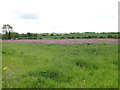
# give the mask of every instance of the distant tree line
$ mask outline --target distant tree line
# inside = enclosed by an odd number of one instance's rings
[[[2,28],[2,34],[0,34],[1,37],[2,35],[2,40],[9,40],[7,39],[11,40],[15,40],[26,39],[83,39],[98,38],[112,38],[116,39],[120,38],[120,32],[102,32],[98,33],[94,32],[85,32],[81,33],[77,32],[65,33],[41,33],[43,34],[31,33],[29,32],[25,34],[24,33],[20,34],[16,32],[13,31],[13,27],[8,24],[4,24]]]

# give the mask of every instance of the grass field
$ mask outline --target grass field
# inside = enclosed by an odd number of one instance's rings
[[[117,88],[118,86],[118,48],[117,44],[100,44],[94,43],[74,44],[68,45],[50,44],[30,43],[9,43],[6,42],[2,43],[2,68],[4,69],[2,73],[2,87],[5,88]]]

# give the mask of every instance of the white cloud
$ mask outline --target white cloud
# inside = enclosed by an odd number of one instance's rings
[[[9,24],[14,27],[14,31],[21,33],[25,33],[30,32],[37,33],[58,32],[56,33],[73,32],[110,32],[117,32],[118,30],[117,25],[118,21],[118,1],[116,0],[1,0],[0,3],[0,12],[1,10],[0,19],[0,26],[1,28],[3,24]]]
[[[21,19],[34,20],[35,18],[35,20],[39,19],[39,15],[36,13],[23,12],[19,11],[14,11],[13,14],[17,15],[15,16]]]

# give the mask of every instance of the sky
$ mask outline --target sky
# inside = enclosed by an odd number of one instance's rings
[[[13,31],[20,33],[25,33],[29,32],[34,33],[61,33],[80,32],[118,32],[118,1],[120,0],[0,0],[0,26],[2,29],[3,24],[8,24],[12,26],[13,27]]]

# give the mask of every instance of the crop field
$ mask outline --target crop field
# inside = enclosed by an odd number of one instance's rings
[[[42,43],[35,43],[37,42],[30,43],[30,41],[26,42],[9,40],[7,41],[3,41],[2,44],[2,87],[5,88],[118,88],[118,45],[116,39],[113,40],[107,40],[111,42],[110,43],[106,43],[107,41],[99,43],[96,41],[97,42],[88,41],[80,43],[63,43],[61,40],[61,44],[59,43],[44,43],[48,41],[45,41]],[[103,40],[99,40],[97,41],[101,41]]]
[[[63,44],[68,44],[79,43],[83,44],[81,43],[114,43],[118,42],[118,39],[63,39],[53,40],[55,39],[51,40],[49,39],[45,40],[46,39],[42,40],[2,40],[2,42],[9,42],[22,43],[44,43],[51,44],[49,43]]]

